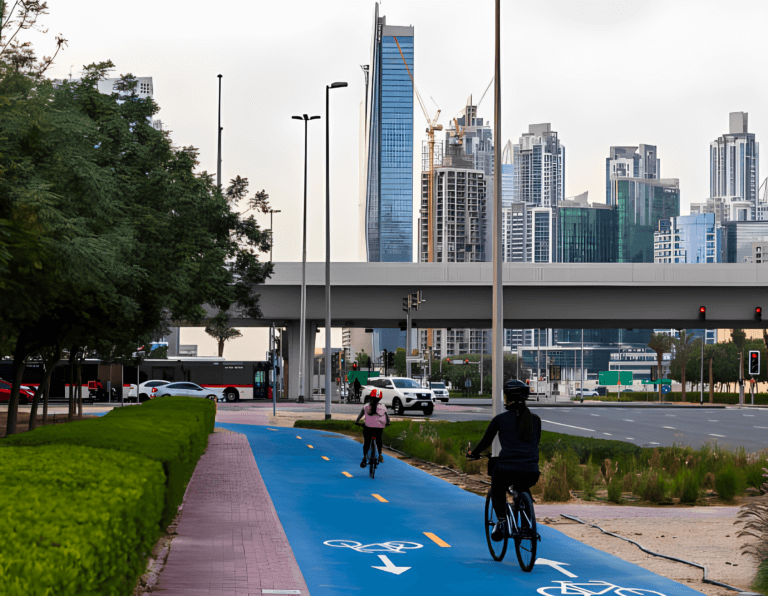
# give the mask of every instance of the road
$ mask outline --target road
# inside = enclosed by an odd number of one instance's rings
[[[712,443],[727,449],[742,447],[751,452],[768,448],[768,408],[711,408],[655,406],[626,407],[567,404],[538,408],[535,403],[530,403],[531,410],[541,417],[544,430],[573,435],[626,441],[644,447],[687,445],[697,448],[707,443]],[[484,405],[446,405],[438,404],[430,419],[454,421],[490,420],[492,416],[491,407]],[[278,406],[280,411],[324,411],[323,403],[312,402],[305,404],[285,403]],[[332,404],[332,413],[358,414],[362,406],[351,404]],[[219,409],[252,407],[267,408],[271,412],[272,406],[263,402],[248,404],[244,402],[235,406],[220,403]],[[423,419],[421,413],[406,414],[406,418]]]
[[[503,563],[493,562],[488,552],[482,523],[485,500],[388,456],[373,481],[359,466],[361,445],[348,437],[304,429],[218,424],[247,436],[255,459],[312,596],[363,593],[370,595],[413,594],[511,594],[550,595],[576,592],[560,588],[567,581],[585,586],[577,593],[622,596],[693,596],[701,593],[571,539],[550,527],[540,525],[539,561],[531,573],[523,573],[518,566],[512,544]]]

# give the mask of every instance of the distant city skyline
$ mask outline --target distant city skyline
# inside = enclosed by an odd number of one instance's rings
[[[338,261],[357,260],[358,161],[360,130],[359,105],[365,90],[360,66],[369,60],[374,2],[348,1],[233,4],[228,11],[188,11],[178,2],[151,3],[137,0],[129,14],[94,0],[71,0],[65,4],[53,2],[44,23],[51,33],[30,36],[39,55],[52,53],[53,35],[60,32],[70,41],[49,74],[58,77],[78,76],[82,65],[111,58],[116,64],[114,75],[152,76],[161,118],[176,144],[200,148],[201,169],[215,172],[217,74],[223,74],[223,180],[247,175],[254,190],[266,189],[280,214],[275,216],[275,261],[301,259],[302,127],[289,119],[294,113],[324,114],[324,85],[343,79],[351,87],[336,92],[331,102],[332,259]],[[589,191],[594,202],[605,188],[605,160],[611,146],[655,144],[663,160],[662,176],[680,179],[681,214],[688,214],[688,205],[709,197],[709,144],[729,129],[729,112],[749,112],[749,129],[759,140],[768,135],[768,83],[757,77],[767,58],[754,51],[738,62],[711,50],[712,36],[723,30],[738,30],[741,40],[760,39],[768,8],[763,2],[637,2],[502,2],[502,147],[533,123],[550,122],[568,148],[565,197]],[[490,82],[493,68],[493,3],[384,0],[381,11],[390,22],[415,27],[416,84],[430,111],[443,110],[440,120],[445,126],[473,94],[477,103]],[[322,120],[309,126],[309,221],[323,221],[325,124]],[[421,148],[426,124],[418,107],[414,112],[414,189],[419,185]],[[312,226],[308,232],[309,260],[324,259],[323,226]],[[544,68],[539,44],[542,28],[546,28],[550,55],[557,57]],[[478,108],[478,116],[489,119],[493,111],[491,90]],[[472,26],[471,51],[450,41],[461,38]],[[632,60],[634,47],[648,48],[643,60]],[[419,214],[414,200],[414,223]]]

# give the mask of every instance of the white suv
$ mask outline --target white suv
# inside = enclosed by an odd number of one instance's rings
[[[430,382],[429,384],[434,396],[435,402],[440,401],[444,403],[449,403],[449,392],[444,383],[442,382]]]
[[[399,377],[378,377],[370,379],[363,392],[364,397],[368,396],[372,388],[379,389],[382,393],[381,403],[386,406],[392,408],[394,414],[402,415],[406,409],[419,409],[427,416],[431,415],[434,409],[434,393],[429,389],[422,388],[414,379]]]

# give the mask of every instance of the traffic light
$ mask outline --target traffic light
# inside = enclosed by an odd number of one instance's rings
[[[332,353],[331,358],[331,370],[336,370],[338,369],[338,365],[339,353]]]
[[[704,321],[706,318],[706,307],[704,306],[700,306],[699,309],[699,320]]]
[[[357,371],[358,369],[358,363],[356,362],[355,361],[352,365],[353,371]]]
[[[387,352],[387,366],[392,367],[394,367],[394,358],[395,354],[392,352]]]
[[[465,359],[464,362],[464,364],[469,364],[469,360],[467,359]]]
[[[749,375],[756,376],[760,374],[760,352],[756,350],[751,350],[753,351],[749,351]]]
[[[410,308],[410,295],[407,297],[403,298],[403,306],[402,310],[406,312],[408,312]]]
[[[758,306],[758,307],[755,308],[755,319],[759,321],[762,320],[762,308]]]

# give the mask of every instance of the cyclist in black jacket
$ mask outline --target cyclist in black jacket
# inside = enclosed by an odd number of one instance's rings
[[[506,532],[506,490],[513,485],[518,492],[530,492],[530,487],[536,484],[540,475],[538,463],[539,459],[539,445],[541,434],[541,419],[536,415],[531,413],[525,403],[531,389],[523,382],[515,380],[505,382],[504,389],[505,412],[493,418],[480,442],[474,450],[468,451],[467,457],[476,458],[491,445],[497,433],[501,444],[501,450],[493,468],[491,488],[493,507],[499,521],[491,534],[494,540],[501,540]]]

